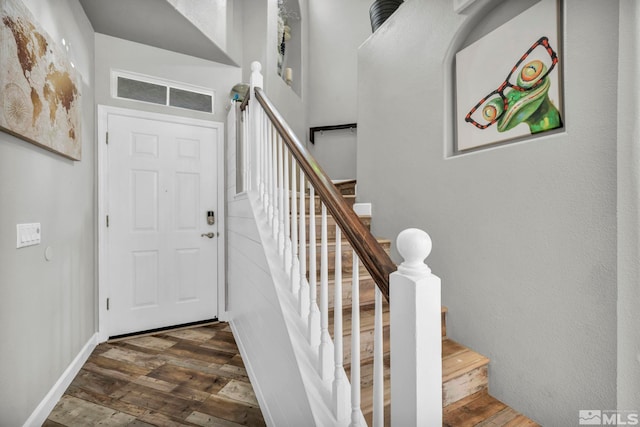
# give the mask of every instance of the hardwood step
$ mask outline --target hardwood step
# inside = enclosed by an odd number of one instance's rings
[[[345,194],[346,195],[355,195],[356,187],[356,181],[355,179],[351,179],[349,180],[345,180],[337,182],[334,182],[334,184],[344,197]]]
[[[356,201],[356,195],[343,195],[343,197],[349,206],[353,206]],[[321,212],[321,203],[319,196],[315,196],[315,214],[320,216]],[[307,195],[305,198],[305,212],[308,216],[310,212],[310,196]],[[297,202],[297,209],[299,209],[299,199]]]
[[[367,273],[360,275],[359,294],[359,302],[361,307],[375,304],[375,289],[376,285],[371,276]],[[352,298],[352,278],[349,276],[342,279],[342,305],[346,315],[351,316]],[[331,277],[328,282],[328,290],[329,300],[328,305],[330,318],[333,318],[333,309],[335,305],[335,278]],[[441,310],[441,320],[442,338],[446,337],[446,319],[447,307],[442,306]],[[317,301],[320,302],[320,290],[319,283],[317,283]],[[346,329],[344,333],[350,333]]]
[[[356,179],[350,179],[346,180],[333,181],[333,183],[338,190],[343,196],[352,195],[356,195]],[[309,191],[309,187],[306,190],[307,194]]]
[[[448,419],[457,422],[460,415],[465,402],[472,396],[479,396],[487,393],[488,385],[486,374],[486,367],[489,360],[485,357],[449,339],[444,339],[442,343],[443,356],[442,360],[443,382],[443,404],[445,414],[452,412]],[[373,359],[362,361],[361,370],[361,407],[366,420],[371,426],[373,383]],[[384,358],[385,404],[385,425],[389,425],[390,381],[390,357],[387,353]],[[477,424],[445,424],[450,426],[473,425]],[[350,379],[350,367],[346,365],[345,369]],[[460,378],[469,379],[469,383],[460,382]],[[486,426],[494,426],[493,423]],[[469,387],[465,388],[468,383]]]
[[[331,215],[327,215],[327,236],[328,240],[332,245],[335,241],[336,233],[336,223],[334,219]],[[323,216],[316,214],[315,219],[316,238],[319,242],[321,235],[322,225],[321,221]],[[364,215],[359,217],[361,221],[369,231],[371,224],[371,216]],[[305,220],[307,239],[308,239],[310,227],[309,216]],[[343,242],[347,242],[343,234],[342,238]]]
[[[447,406],[477,392],[488,389],[488,369],[489,359],[486,357],[450,339],[445,339],[442,343],[442,352],[443,396],[443,406]]]
[[[361,305],[360,310],[360,344],[361,362],[367,361],[373,358],[374,346],[374,336],[375,306],[372,304],[368,305]],[[347,367],[351,362],[351,347],[352,307],[344,307],[343,312],[343,364]],[[383,353],[388,355],[389,349],[389,307],[387,302],[383,300]],[[329,332],[332,338],[334,337],[334,313],[332,309],[329,312]],[[441,317],[443,324],[446,317],[446,307],[442,307],[441,312]],[[443,327],[443,342],[446,341],[446,329]],[[457,377],[453,374],[452,378]],[[320,301],[318,295],[318,303]]]
[[[498,400],[488,394],[487,390],[482,390],[459,401],[444,408],[443,415],[443,427],[470,427],[474,426],[495,427],[505,426],[520,427],[539,427],[539,424],[530,419]]]
[[[343,277],[347,277],[350,276],[353,269],[352,252],[352,247],[346,242],[342,242],[342,265]],[[335,271],[335,242],[328,242],[328,271],[331,273]],[[316,261],[318,276],[320,278],[321,244],[319,239],[316,244]],[[391,247],[391,240],[379,238],[377,240],[388,253],[390,253]],[[366,269],[361,262],[360,265],[360,274],[368,274]],[[306,253],[307,259],[307,267],[309,264],[309,244],[307,244],[307,249]]]
[[[374,304],[375,298],[375,283],[369,274],[362,274],[360,278],[359,288],[360,304],[362,306],[370,305]],[[342,303],[344,308],[349,310],[352,305],[352,280],[350,276],[342,279]],[[329,310],[332,311],[335,303],[335,279],[331,278],[328,283],[329,301]],[[319,286],[317,298],[319,298]]]

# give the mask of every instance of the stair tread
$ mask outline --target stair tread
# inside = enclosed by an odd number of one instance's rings
[[[460,376],[472,370],[488,364],[490,360],[486,357],[448,338],[442,341],[442,348],[443,366],[442,371],[444,383],[452,379]]]
[[[485,390],[467,397],[444,408],[443,415],[443,426],[448,427],[465,427],[469,426],[496,427],[532,427],[540,425],[492,396]]]
[[[374,304],[369,304],[365,305],[361,305],[360,312],[360,332],[372,329],[374,328],[375,314],[375,309]],[[460,350],[465,347],[449,339],[443,340],[443,358],[444,356],[452,357],[464,352]],[[343,306],[343,329],[344,331],[343,336],[351,335],[351,307]],[[385,300],[383,303],[383,325],[388,326],[389,315],[390,315],[388,302],[387,304]],[[329,327],[332,331],[333,325],[333,310],[329,309]],[[442,307],[441,313],[446,313],[446,307]],[[449,341],[446,345],[444,341]]]
[[[376,237],[374,238],[382,245],[389,245],[390,247],[391,241],[391,240],[386,238]],[[320,232],[316,237],[316,246],[321,246],[320,235],[319,236]],[[334,246],[335,240],[328,240],[329,246],[330,248]],[[343,241],[342,246],[349,246],[351,245],[347,242]],[[307,242],[306,247],[310,246],[311,245]]]
[[[356,216],[360,217],[358,218],[365,219],[372,219],[372,215],[369,215],[361,214]],[[333,220],[333,216],[331,215],[329,211],[327,211],[327,219],[329,220]],[[321,219],[322,215],[323,214],[315,214],[314,217],[319,218]],[[305,217],[309,217],[313,215],[308,214],[305,214]],[[319,223],[319,220],[316,220],[316,223]],[[299,217],[299,212],[298,215]]]
[[[442,340],[442,367],[443,383],[444,383],[471,370],[488,364],[490,360],[486,357],[448,338]],[[364,367],[373,364],[373,360],[369,359],[362,362],[361,369],[364,369]],[[386,372],[389,367],[389,357],[385,354],[385,376],[387,376]]]
[[[447,406],[443,409],[444,415],[444,426],[450,427],[475,426],[493,427],[504,426],[538,426],[538,424],[489,395],[486,388]],[[469,370],[475,369],[478,365],[472,361],[479,358],[488,363],[487,358],[460,344],[450,339],[443,339],[443,386],[452,377],[450,372],[459,372],[463,371],[462,364]],[[370,424],[373,407],[373,360],[362,361],[361,368],[361,407],[366,419]],[[390,357],[387,353],[384,358],[384,377],[385,425],[389,425],[390,409]],[[346,366],[347,375],[350,375],[350,368]],[[458,356],[462,361],[457,360]]]
[[[356,196],[357,195],[351,194],[342,194],[342,197],[346,199],[351,199],[355,200]],[[308,190],[305,194],[305,198],[309,199],[310,197]],[[316,192],[315,197],[317,199],[321,198],[320,197]]]

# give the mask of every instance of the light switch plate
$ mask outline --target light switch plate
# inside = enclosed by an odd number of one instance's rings
[[[37,245],[41,243],[41,223],[29,223],[27,224],[17,224],[17,248],[20,248],[28,246]]]

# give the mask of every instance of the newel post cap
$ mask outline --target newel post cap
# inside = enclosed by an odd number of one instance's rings
[[[431,270],[424,262],[430,253],[432,248],[432,242],[430,237],[425,231],[414,228],[410,228],[403,231],[398,235],[396,243],[398,251],[404,260],[398,268],[398,272],[415,279],[418,279],[430,274]]]
[[[251,64],[251,80],[250,82],[252,87],[257,87],[262,88],[263,86],[263,77],[261,73],[261,69],[262,69],[261,63],[257,61],[253,61]]]

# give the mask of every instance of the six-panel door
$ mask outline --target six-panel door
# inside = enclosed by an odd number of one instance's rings
[[[109,217],[107,232],[107,260],[110,307],[108,314],[108,329],[111,336],[211,319],[217,316],[217,223],[208,224],[207,215],[209,211],[217,212],[217,129],[212,128],[110,114],[108,121],[109,140],[108,151],[107,209]]]

